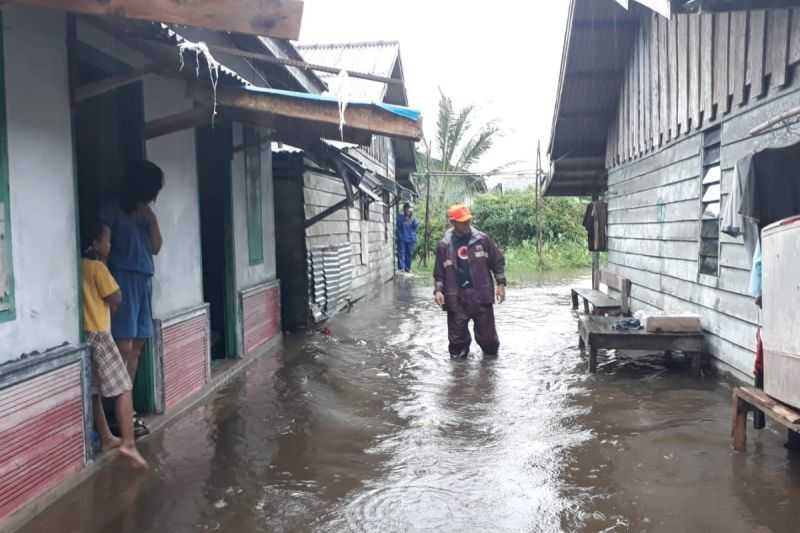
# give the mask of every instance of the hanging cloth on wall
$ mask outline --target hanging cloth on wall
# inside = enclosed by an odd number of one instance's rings
[[[721,231],[733,236],[743,236],[747,258],[752,258],[755,252],[761,229],[774,222],[800,213],[800,142],[792,145],[765,149],[743,158],[737,162],[734,179],[729,197],[721,217]]]
[[[607,251],[607,232],[608,208],[606,202],[597,200],[588,204],[584,215],[583,224],[587,231],[588,243],[588,250],[597,252]]]

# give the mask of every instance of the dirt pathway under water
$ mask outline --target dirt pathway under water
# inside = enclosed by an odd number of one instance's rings
[[[800,457],[783,449],[784,434],[776,429],[752,433],[747,454],[730,450],[731,389],[712,378],[693,378],[680,368],[680,361],[669,365],[655,357],[633,362],[622,357],[602,358],[600,374],[589,376],[577,346],[575,319],[569,304],[569,289],[577,280],[559,277],[527,288],[510,289],[508,302],[496,309],[502,349],[498,360],[483,360],[476,346],[468,362],[451,362],[447,355],[443,314],[430,303],[431,288],[407,278],[387,287],[382,295],[331,321],[330,336],[318,333],[288,337],[286,347],[274,357],[261,359],[178,421],[143,443],[142,449],[154,468],[148,474],[135,476],[117,464],[102,470],[31,523],[26,532],[288,532],[513,531],[792,532],[800,530]]]

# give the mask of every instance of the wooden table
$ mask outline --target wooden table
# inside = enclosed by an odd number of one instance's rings
[[[682,351],[691,357],[693,370],[699,373],[702,365],[703,351],[703,332],[687,333],[657,332],[648,332],[643,329],[637,330],[617,330],[612,326],[622,319],[618,317],[602,317],[590,315],[581,315],[579,321],[579,347],[589,351],[589,369],[593,374],[597,370],[597,349],[616,349],[647,350],[661,352]]]
[[[733,394],[733,403],[734,411],[732,432],[734,449],[738,451],[746,451],[747,412],[759,410],[781,425],[794,434],[800,432],[800,411],[779,402],[768,396],[764,391],[750,387],[736,387]]]

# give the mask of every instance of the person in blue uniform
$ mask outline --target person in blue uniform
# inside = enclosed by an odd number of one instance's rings
[[[411,271],[411,266],[416,246],[418,222],[414,217],[410,204],[406,203],[403,206],[403,213],[398,216],[397,223],[398,257],[400,270],[407,273]]]

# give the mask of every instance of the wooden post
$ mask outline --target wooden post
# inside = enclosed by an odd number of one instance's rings
[[[426,204],[425,217],[423,251],[423,265],[427,267],[430,233],[430,215],[431,173],[430,175],[431,170],[430,166],[431,162],[431,145],[426,141],[427,155],[426,189]]]
[[[590,373],[596,373],[597,369],[597,348],[589,344],[589,369]]]
[[[691,362],[691,366],[692,372],[696,375],[701,376],[702,372],[703,352],[691,352],[689,355]]]
[[[599,289],[600,281],[599,256],[599,252],[593,250],[592,255],[592,287],[595,291]],[[598,194],[596,193],[592,195],[592,202],[596,202],[599,198]]]
[[[541,144],[539,140],[537,143],[537,157],[536,180],[535,194],[536,208],[536,220],[535,220],[537,236],[537,254],[539,262],[539,266],[542,271],[544,266],[543,255],[543,240],[542,231],[543,229],[541,215],[542,203],[541,199],[542,193],[541,186],[541,182],[544,172],[541,163]]]
[[[734,417],[732,432],[733,440],[733,446],[736,451],[742,452],[746,450],[747,414],[748,407],[746,403],[737,396],[736,391],[734,391],[733,399]]]

